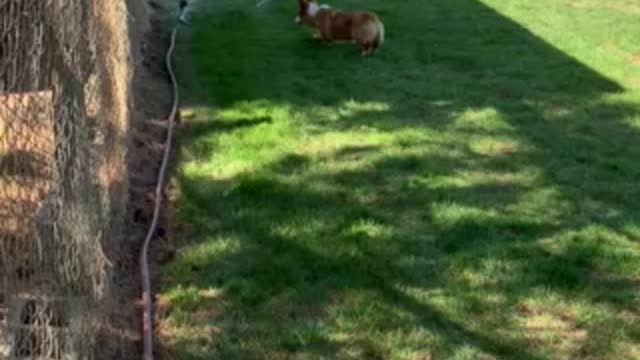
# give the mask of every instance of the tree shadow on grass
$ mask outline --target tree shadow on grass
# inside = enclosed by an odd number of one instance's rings
[[[363,321],[380,333],[407,332],[419,327],[447,343],[443,350],[432,344],[434,353],[447,354],[459,347],[470,346],[497,357],[542,358],[526,350],[526,341],[520,337],[498,338],[489,325],[512,327],[513,309],[535,289],[547,288],[556,293],[631,311],[635,303],[633,295],[638,282],[594,277],[599,267],[595,262],[610,258],[611,254],[601,252],[597,243],[574,242],[561,253],[550,253],[537,241],[568,230],[565,225],[533,219],[527,220],[501,211],[498,216],[481,216],[514,203],[521,194],[518,188],[505,192],[501,185],[482,184],[471,188],[442,188],[434,190],[408,190],[401,184],[387,184],[364,181],[362,185],[387,190],[382,203],[364,201],[348,190],[353,186],[341,186],[340,174],[312,176],[293,184],[280,175],[283,167],[295,173],[294,166],[308,166],[309,161],[296,155],[294,162],[289,157],[273,165],[271,175],[244,176],[219,183],[205,178],[183,178],[183,195],[191,201],[183,216],[192,220],[202,239],[215,234],[222,239],[236,239],[239,246],[232,251],[216,251],[178,262],[174,269],[195,269],[194,273],[174,273],[181,286],[202,289],[214,287],[223,289],[226,319],[222,329],[231,337],[247,337],[256,342],[252,345],[242,341],[217,343],[231,357],[259,358],[270,351],[301,353],[320,351],[323,356],[335,358],[344,351],[353,351],[354,343],[331,340],[336,315],[326,309],[341,306],[339,298],[349,293],[361,294],[370,300],[377,314]],[[460,295],[477,291],[452,271],[458,261],[469,271],[479,270],[489,261],[499,261],[508,273],[495,281],[493,292],[504,296],[501,306],[492,305],[484,299],[465,299],[466,310],[486,313],[487,323],[467,323],[461,318],[407,294],[406,289],[419,289],[426,292],[450,291]],[[439,223],[429,202],[438,199],[439,193],[447,194],[447,202],[480,210],[451,222]],[[369,342],[367,358],[389,358],[388,349],[377,345],[356,324],[352,334],[361,344]],[[368,180],[394,159],[388,159],[361,173],[348,175]],[[257,326],[258,330],[240,329],[231,323],[248,317],[250,326]],[[296,330],[297,325],[327,321],[320,329]],[[368,224],[387,229],[380,234],[367,230]],[[285,337],[285,343],[269,343],[275,337]],[[490,200],[482,194],[499,194]],[[412,169],[406,169],[401,177],[409,174]],[[212,223],[210,214],[218,214]]]
[[[193,339],[177,340],[186,353],[197,359],[217,354],[227,358],[288,358],[295,354],[329,358],[389,358],[392,345],[448,357],[471,346],[474,356],[538,359],[561,345],[537,343],[517,322],[544,310],[521,310],[524,302],[542,292],[563,300],[612,310],[600,320],[581,322],[572,315],[554,316],[555,322],[566,323],[576,345],[566,350],[569,356],[612,356],[617,341],[637,340],[638,325],[628,325],[622,336],[610,341],[606,333],[619,313],[635,313],[638,282],[630,269],[638,260],[624,226],[640,221],[634,200],[640,193],[635,159],[640,157],[639,135],[629,120],[640,115],[639,103],[613,98],[625,89],[476,0],[457,0],[442,2],[411,2],[370,4],[386,21],[390,40],[376,57],[362,61],[350,46],[323,47],[305,40],[297,28],[285,31],[292,10],[289,3],[273,3],[271,18],[231,6],[196,22],[191,49],[202,87],[212,91],[196,98],[196,105],[232,109],[256,102],[274,104],[302,113],[314,136],[367,129],[402,135],[402,141],[388,145],[346,146],[325,157],[293,152],[253,172],[219,180],[182,174],[179,184],[184,197],[180,215],[192,223],[198,238],[208,239],[196,253],[180,259],[169,268],[169,283],[198,289],[221,288],[223,315],[202,319],[206,326],[217,325],[221,333],[196,346]],[[186,147],[208,136],[251,128],[255,119],[200,123],[186,141]],[[323,162],[358,163],[348,169],[310,171]],[[338,109],[337,115],[324,117],[313,111],[320,107]],[[348,103],[376,105],[352,111]],[[449,152],[423,151],[434,146],[448,148]]]
[[[424,267],[399,265],[398,261],[409,254],[417,247],[430,247],[433,254],[415,253],[437,264],[447,252],[455,252],[460,250],[447,244],[426,244],[417,239],[369,239],[361,234],[334,235],[346,233],[354,223],[370,220],[386,224],[388,214],[378,214],[373,208],[354,205],[351,199],[342,199],[342,195],[328,196],[286,186],[265,180],[249,180],[227,196],[227,202],[248,205],[234,211],[243,214],[212,228],[210,223],[206,233],[223,234],[229,230],[243,245],[243,250],[226,255],[207,257],[194,274],[180,277],[182,286],[203,289],[212,286],[221,286],[225,291],[226,312],[233,323],[235,316],[249,316],[258,323],[273,310],[284,312],[272,315],[267,331],[288,333],[287,326],[295,327],[306,316],[309,323],[326,316],[324,308],[332,305],[340,295],[350,292],[370,294],[372,305],[381,312],[370,320],[377,332],[410,331],[415,327],[425,328],[443,338],[453,347],[470,345],[492,355],[510,355],[525,359],[539,358],[521,349],[519,344],[494,338],[473,330],[470,325],[450,318],[443,311],[418,301],[398,289],[408,286],[425,289],[441,287],[448,280],[440,276],[446,265]],[[240,357],[239,349],[246,358],[259,358],[283,348],[304,353],[318,347],[324,356],[335,358],[341,351],[353,347],[352,343],[332,342],[329,335],[320,331],[311,339],[295,339],[289,344],[271,344],[267,341],[258,340],[250,355],[240,339],[235,345],[227,344],[227,356]],[[312,218],[327,225],[315,234],[310,247],[298,243],[296,231],[305,231],[298,227],[291,235],[279,235],[278,226],[293,223],[302,227]],[[543,227],[530,224],[469,224],[466,235],[490,232],[504,227],[511,230],[514,225],[528,232],[544,231]],[[386,358],[390,355],[373,342],[367,345],[368,358]],[[398,322],[386,307],[392,307],[410,313],[410,320]],[[204,213],[235,210],[213,205],[200,210]],[[237,337],[274,336],[248,330],[248,333],[237,333]],[[191,183],[197,189],[212,185],[205,181]],[[316,307],[320,316],[300,314]],[[274,299],[283,299],[284,305],[274,305]],[[324,247],[333,249],[331,254],[321,253]],[[317,206],[309,215],[310,208],[302,203]],[[323,237],[323,232],[337,238]],[[457,228],[464,233],[465,224]],[[223,329],[234,334],[232,327]],[[246,192],[245,185],[255,190]],[[193,268],[179,263],[180,268]],[[360,341],[372,342],[364,336]],[[267,209],[263,205],[267,202],[271,204]],[[358,338],[358,329],[353,334]],[[395,244],[386,243],[396,240]]]

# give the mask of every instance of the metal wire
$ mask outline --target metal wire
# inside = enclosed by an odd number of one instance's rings
[[[0,0],[0,314],[0,358],[16,359],[93,359],[95,354],[96,325],[103,312],[109,312],[105,304],[113,281],[103,248],[120,247],[126,189],[126,149],[129,118],[129,83],[130,61],[125,1],[79,0]]]

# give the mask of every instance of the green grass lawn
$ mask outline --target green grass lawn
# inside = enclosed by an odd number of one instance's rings
[[[189,224],[188,245],[164,270],[163,298],[169,304],[163,325],[178,359],[640,359],[640,20],[640,3],[635,0],[342,0],[334,6],[375,10],[386,24],[387,40],[378,54],[365,60],[351,44],[325,46],[311,39],[310,31],[294,25],[295,0],[275,0],[256,10],[253,0],[203,1],[190,29],[181,36],[178,54],[179,76],[188,95],[183,110],[190,113],[181,142],[181,162],[174,182],[179,193],[177,221]]]

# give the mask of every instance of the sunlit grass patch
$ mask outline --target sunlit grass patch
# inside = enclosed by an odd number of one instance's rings
[[[605,3],[543,0],[535,3],[516,0],[394,2],[350,0],[340,6],[378,10],[388,28],[388,41],[376,56],[364,60],[350,44],[322,46],[292,23],[295,4],[274,1],[258,10],[246,2],[204,3],[189,32],[180,42],[178,63],[187,95],[179,169],[175,181],[179,189],[178,220],[190,224],[189,242],[163,270],[164,315],[172,346],[181,359],[495,359],[634,358],[640,338],[637,315],[640,272],[638,177],[640,96],[634,78],[637,68],[628,55],[640,53],[634,36],[640,25],[620,9],[626,0]]]

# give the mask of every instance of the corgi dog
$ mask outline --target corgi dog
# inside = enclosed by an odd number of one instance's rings
[[[384,26],[375,13],[371,12],[348,12],[334,9],[329,6],[324,4],[320,5],[312,0],[298,0],[299,9],[295,22],[300,25],[305,25],[313,28],[315,31],[314,37],[319,38],[324,42],[329,43],[337,41],[350,41],[356,44],[361,48],[363,56],[370,55],[380,47],[384,41]]]

